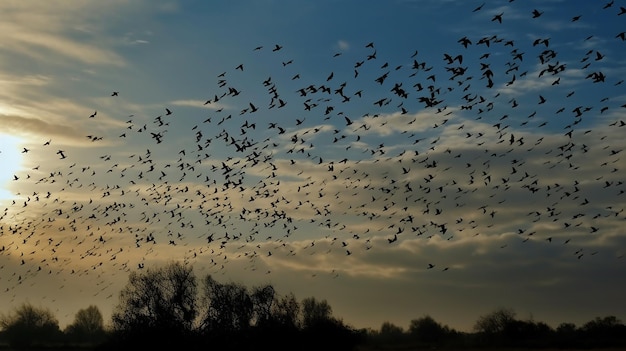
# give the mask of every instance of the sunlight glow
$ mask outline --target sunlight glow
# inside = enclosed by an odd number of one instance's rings
[[[21,139],[17,137],[3,134],[0,134],[0,202],[14,197],[13,193],[9,190],[11,186],[10,183],[14,181],[14,177],[17,173],[20,167],[22,160],[22,155],[20,150]]]

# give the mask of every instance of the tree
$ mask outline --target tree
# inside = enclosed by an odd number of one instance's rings
[[[76,314],[73,323],[67,326],[65,333],[73,339],[79,341],[99,342],[103,339],[105,332],[103,318],[101,313],[97,306],[92,305],[84,309],[79,310]]]
[[[602,318],[598,317],[584,324],[581,328],[583,334],[590,340],[596,340],[600,346],[610,346],[615,345],[619,342],[626,343],[626,326],[615,316],[607,316]]]
[[[448,327],[444,327],[439,323],[434,320],[431,316],[427,315],[418,319],[411,320],[409,327],[409,333],[418,340],[424,342],[428,343],[439,342],[443,340],[447,335],[450,331]]]
[[[479,317],[474,326],[474,330],[477,332],[478,340],[483,343],[492,344],[501,344],[510,342],[509,338],[513,335],[516,335],[517,330],[522,327],[520,322],[516,321],[515,317],[515,313],[512,309],[502,308],[498,308],[490,313]]]
[[[388,322],[383,322],[380,329],[380,334],[386,336],[399,336],[403,334],[404,332],[403,328],[392,323],[387,321]]]
[[[377,335],[376,340],[385,344],[395,343],[400,342],[404,342],[407,338],[408,335],[405,333],[403,328],[392,323],[388,321],[383,322]]]
[[[40,307],[36,307],[29,303],[23,303],[15,309],[12,314],[0,316],[0,327],[4,332],[5,336],[12,348],[26,348],[38,345],[44,345],[59,341],[62,334],[59,327],[58,321],[52,312],[48,308]]]
[[[326,300],[319,301],[313,297],[302,299],[301,305],[302,315],[302,342],[307,345],[306,349],[315,350],[323,349],[330,350],[344,350],[351,349],[359,342],[360,336],[356,331],[344,325],[342,321],[332,316],[332,309]]]
[[[206,308],[201,317],[200,329],[206,333],[229,333],[242,331],[249,328],[254,314],[254,305],[253,300],[245,286],[234,283],[223,284],[218,282],[209,275],[204,278],[202,288],[202,305]]]
[[[151,340],[155,343],[160,343],[164,340],[173,340],[190,334],[194,328],[194,323],[197,313],[196,299],[197,291],[197,283],[192,267],[177,262],[173,262],[161,268],[148,269],[141,273],[131,272],[128,283],[120,293],[119,304],[113,308],[112,321],[113,332],[127,340],[136,339]]]
[[[272,307],[275,302],[275,297],[276,293],[274,288],[270,285],[265,285],[267,286],[253,288],[251,296],[254,308],[255,322],[255,326],[260,326],[266,324],[271,320],[272,314]]]
[[[474,328],[477,332],[491,335],[501,333],[506,329],[508,325],[515,321],[515,312],[511,309],[503,308],[499,308],[494,311],[488,314],[479,317],[477,321],[474,326]]]
[[[573,323],[562,323],[557,326],[555,333],[557,346],[561,348],[572,348],[577,345],[581,346],[580,345],[580,334],[575,324]]]
[[[299,318],[301,310],[301,307],[293,292],[278,299],[274,305],[271,312],[272,320],[277,326],[286,330],[292,330],[300,328],[300,322]]]
[[[301,304],[302,306],[302,319],[303,327],[306,328],[314,327],[317,324],[327,322],[332,320],[332,309],[326,300],[318,301],[314,297],[304,298]]]

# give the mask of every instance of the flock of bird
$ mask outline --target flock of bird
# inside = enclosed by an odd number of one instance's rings
[[[54,161],[17,172],[11,185],[20,192],[0,210],[0,246],[2,294],[14,295],[18,285],[35,283],[37,276],[68,274],[99,277],[107,272],[142,269],[150,260],[170,256],[204,264],[213,272],[225,271],[234,260],[251,269],[271,274],[272,260],[294,260],[302,256],[338,255],[365,258],[369,250],[386,250],[408,240],[438,240],[443,243],[491,235],[564,247],[580,262],[597,253],[592,243],[606,233],[614,233],[626,221],[622,154],[626,129],[623,80],[603,63],[622,59],[591,47],[575,61],[561,59],[558,44],[552,38],[509,39],[503,33],[478,37],[462,36],[434,63],[421,59],[426,48],[409,49],[404,62],[388,63],[376,42],[364,43],[355,59],[342,52],[328,55],[328,72],[307,81],[285,46],[275,45],[252,47],[251,56],[276,61],[276,71],[257,83],[258,95],[239,85],[251,65],[243,62],[216,76],[216,87],[192,119],[177,105],[163,106],[159,116],[120,115],[125,126],[113,131],[87,134],[88,153],[101,152],[89,162],[80,148],[56,148],[54,138],[21,150],[25,157],[46,155]],[[609,2],[600,7],[604,16],[622,16],[626,9]],[[455,268],[445,262],[424,262],[423,270],[446,271]],[[626,45],[624,32],[616,32],[613,38],[601,38],[617,48]],[[532,83],[541,89],[533,102],[515,92],[526,92]],[[497,13],[485,25],[506,25],[507,13]],[[585,89],[604,94],[594,105],[586,103]],[[547,13],[539,8],[528,14],[528,21],[541,21]],[[96,126],[100,116],[95,108],[83,116]],[[126,92],[114,90],[108,99],[123,99]],[[568,22],[584,21],[587,13],[568,18]],[[475,15],[486,11],[484,4],[469,10]],[[8,272],[8,258],[22,268]],[[594,37],[581,37],[578,46],[593,42]],[[112,146],[124,144],[123,153]],[[104,279],[97,283],[106,291]]]

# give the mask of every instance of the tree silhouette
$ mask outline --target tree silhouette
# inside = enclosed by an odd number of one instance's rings
[[[61,338],[62,334],[57,320],[50,309],[42,307],[36,307],[29,303],[24,303],[19,306],[10,314],[0,316],[0,327],[4,331],[4,335],[11,347],[18,349],[30,348],[39,345],[47,345],[58,342]]]
[[[84,309],[80,309],[76,314],[73,323],[67,326],[64,332],[71,340],[83,342],[97,343],[103,341],[105,336],[104,321],[101,313],[97,306],[92,305]]]
[[[602,318],[598,317],[586,323],[580,328],[582,332],[586,344],[593,342],[602,346],[611,346],[617,344],[621,340],[622,344],[626,339],[626,328],[616,316],[607,316]]]
[[[322,323],[325,323],[332,320],[332,309],[326,300],[318,301],[314,297],[310,297],[302,300],[302,322],[304,328],[312,328]]]
[[[178,262],[173,262],[163,267],[157,268],[149,268],[141,273],[131,272],[128,283],[120,293],[120,300],[118,305],[114,307],[112,318],[113,333],[127,343],[140,342],[144,343],[149,341],[155,344],[162,344],[180,338],[185,338],[193,331],[195,318],[197,314],[196,299],[197,289],[196,282],[192,267],[184,265]]]
[[[201,300],[205,309],[201,318],[202,319],[200,328],[204,333],[211,334],[221,333],[223,335],[229,333],[247,330],[251,325],[252,320],[254,313],[254,306],[253,299],[248,292],[246,287],[242,285],[234,283],[223,284],[218,282],[209,275],[203,279]]]
[[[474,328],[477,332],[492,335],[504,332],[507,326],[515,320],[516,313],[511,309],[503,308],[498,308],[492,312],[485,315],[480,316],[476,322]]]
[[[299,319],[300,315],[301,306],[293,293],[290,293],[277,299],[272,308],[272,322],[278,327],[284,330],[292,330],[299,329],[301,324]]]
[[[410,323],[408,333],[419,341],[430,344],[433,343],[437,343],[442,341],[449,336],[452,332],[449,327],[443,326],[428,315],[426,315],[418,319],[411,320]]]
[[[255,319],[254,324],[258,326],[263,326],[270,322],[272,318],[272,308],[275,302],[276,296],[276,292],[274,288],[270,285],[265,285],[267,286],[253,288],[251,295],[252,300],[254,309],[254,313]]]
[[[302,308],[302,337],[301,341],[305,344],[307,350],[331,349],[332,350],[348,350],[357,344],[360,336],[353,330],[343,324],[341,320],[333,317],[331,307],[326,300],[318,300],[313,297],[309,297],[302,300],[301,304]]]
[[[543,322],[515,319],[515,313],[512,309],[501,308],[479,317],[474,326],[474,333],[458,332],[436,321],[429,314],[412,320],[407,331],[391,322],[384,322],[378,331],[369,329],[354,330],[332,315],[332,309],[326,300],[320,300],[310,297],[298,302],[294,294],[278,295],[270,284],[248,290],[244,285],[232,283],[219,283],[209,276],[204,279],[204,295],[194,295],[196,284],[192,268],[175,262],[162,268],[143,271],[133,275],[120,295],[120,302],[112,318],[114,329],[110,333],[104,330],[102,315],[97,307],[92,305],[77,312],[73,323],[61,333],[55,315],[48,309],[24,303],[8,315],[0,314],[0,342],[5,342],[13,349],[66,349],[78,346],[96,350],[166,348],[190,350],[218,349],[223,350],[246,350],[270,348],[277,351],[288,350],[353,350],[357,347],[365,350],[388,349],[419,349],[432,348],[465,349],[508,347],[533,349],[542,348],[588,348],[626,347],[626,326],[615,316],[597,317],[578,328],[572,323],[561,323],[555,330]],[[204,305],[194,302],[198,297],[202,297]],[[196,314],[196,309],[204,311]]]

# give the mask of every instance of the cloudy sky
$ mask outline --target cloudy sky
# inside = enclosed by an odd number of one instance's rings
[[[474,1],[404,0],[382,1],[114,1],[2,1],[0,41],[0,312],[6,312],[24,301],[52,308],[64,328],[78,310],[96,303],[107,319],[130,272],[178,259],[192,264],[197,275],[254,286],[272,284],[280,293],[328,300],[336,317],[355,327],[378,329],[386,320],[402,327],[426,314],[458,330],[470,331],[477,318],[499,307],[513,308],[521,319],[544,321],[555,327],[562,322],[583,323],[599,316],[615,315],[625,321],[626,263],[624,156],[626,125],[626,41],[626,1]]]

